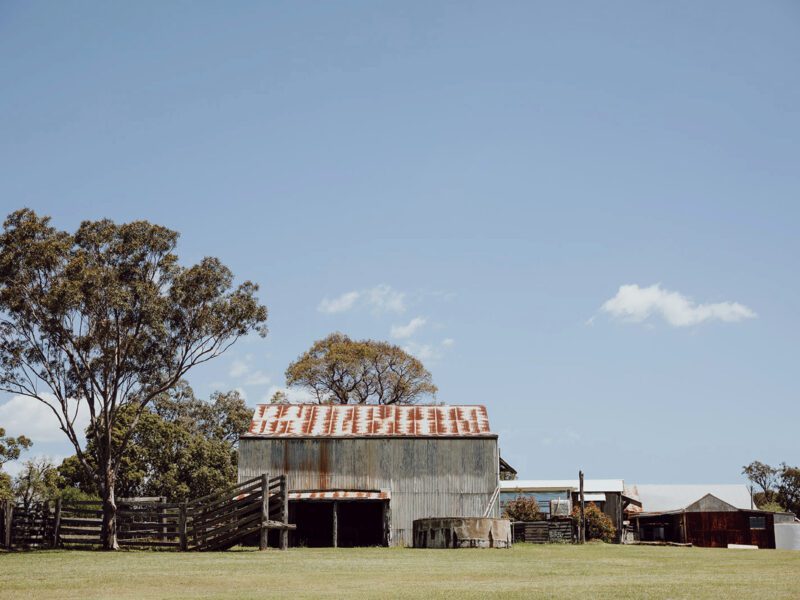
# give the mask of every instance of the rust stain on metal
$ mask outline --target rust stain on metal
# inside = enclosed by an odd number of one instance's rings
[[[256,409],[247,435],[257,437],[459,437],[491,435],[485,406],[393,406],[347,405],[259,405]]]

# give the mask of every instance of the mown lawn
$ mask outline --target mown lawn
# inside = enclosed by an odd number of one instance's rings
[[[215,553],[180,553],[133,551],[114,553],[65,551],[0,553],[0,599],[88,599],[223,598],[240,599],[274,597],[482,597],[603,598],[800,598],[800,552],[781,551],[619,546],[597,544],[540,546],[521,544],[510,550],[429,550],[371,548],[359,549],[298,549],[262,552],[246,550]]]

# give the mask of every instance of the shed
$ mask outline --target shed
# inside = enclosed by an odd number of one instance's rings
[[[744,545],[762,548],[775,548],[774,513],[736,506],[708,493],[678,510],[658,512],[648,512],[647,504],[643,507],[645,511],[631,516],[639,535],[640,541],[687,543],[703,547],[727,547],[731,545]]]
[[[579,503],[579,480],[566,479],[568,480],[523,480],[501,481],[501,491],[500,496],[501,506],[517,497],[533,497],[538,501],[541,513],[547,518],[551,517],[552,507],[564,506],[565,514],[569,516],[571,509]],[[586,503],[594,503],[605,514],[610,517],[619,537],[623,523],[623,510],[628,502],[636,501],[626,497],[624,493],[625,486],[622,479],[585,479],[584,484],[584,498]]]
[[[239,480],[246,480],[266,472],[271,475],[286,474],[289,493],[290,521],[298,525],[289,542],[309,546],[413,545],[413,520],[432,517],[498,517],[499,452],[497,435],[491,432],[486,409],[482,406],[268,405],[259,405],[255,411],[249,431],[239,439]]]

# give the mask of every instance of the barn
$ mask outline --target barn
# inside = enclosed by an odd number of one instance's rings
[[[309,546],[413,545],[413,520],[431,517],[499,517],[499,453],[497,435],[491,432],[485,406],[271,405],[257,405],[249,431],[239,439],[239,480],[244,481],[267,472],[270,476],[286,474],[289,493],[289,520],[298,526],[290,535],[290,544]]]

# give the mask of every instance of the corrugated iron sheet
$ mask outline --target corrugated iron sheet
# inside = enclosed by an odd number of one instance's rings
[[[247,437],[460,437],[493,435],[490,430],[486,408],[482,406],[390,406],[358,405],[279,405],[263,404],[257,406]]]
[[[370,491],[348,490],[330,490],[326,491],[301,491],[289,492],[288,496],[289,500],[390,500],[390,495],[389,491]]]

